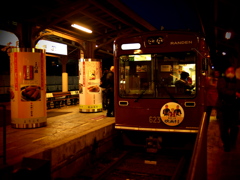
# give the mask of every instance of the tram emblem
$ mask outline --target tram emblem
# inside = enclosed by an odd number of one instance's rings
[[[173,102],[169,102],[162,106],[162,107],[160,111],[160,116],[162,120],[162,122],[169,126],[176,126],[180,124],[183,121],[184,117],[184,111],[182,107],[177,103]]]

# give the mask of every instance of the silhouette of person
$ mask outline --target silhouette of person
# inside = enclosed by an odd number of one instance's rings
[[[209,78],[208,76],[206,80],[207,81],[206,85],[207,89],[206,102],[206,107],[207,105],[206,109],[207,117],[208,121],[210,121],[210,117],[211,115],[212,109],[216,107],[217,100],[218,98],[218,94],[217,87],[218,79],[220,76],[220,72],[216,70],[214,70]]]
[[[218,115],[219,119],[219,123],[221,139],[223,143],[225,153],[226,152],[230,152],[231,148],[235,148],[238,134],[239,131],[238,126],[238,111],[236,98],[240,98],[240,93],[237,92],[238,88],[237,85],[237,81],[235,75],[235,71],[234,67],[230,66],[225,70],[225,76],[219,78],[217,86],[218,93],[217,110]]]
[[[106,94],[107,98],[109,101],[109,103],[107,107],[107,112],[106,116],[109,117],[114,117],[114,66],[111,66],[110,70],[107,75],[106,80]]]
[[[104,68],[103,74],[100,80],[101,80],[101,82],[100,86],[102,90],[101,93],[102,91],[102,105],[104,110],[106,110],[108,105],[106,93],[106,85],[107,81],[106,80],[108,72],[109,72],[107,68]]]

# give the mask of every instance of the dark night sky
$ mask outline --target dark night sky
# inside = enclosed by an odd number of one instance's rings
[[[122,2],[141,17],[143,18],[159,30],[162,25],[166,30],[184,30],[189,29],[193,31],[197,31],[197,32],[201,31],[201,27],[200,22],[198,18],[197,12],[195,8],[193,3],[190,3],[193,1],[181,0],[128,0],[121,0]]]

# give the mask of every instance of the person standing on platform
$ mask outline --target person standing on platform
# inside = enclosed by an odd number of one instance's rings
[[[214,107],[215,109],[216,107],[217,100],[218,98],[218,94],[217,87],[218,79],[220,76],[220,72],[216,70],[215,69],[212,73],[212,76],[208,77],[207,78],[207,92],[206,99],[207,97],[206,101],[207,109],[206,107],[207,118],[209,122],[210,120],[211,113]]]
[[[234,67],[230,66],[229,65],[225,71],[225,76],[219,78],[217,86],[218,94],[217,108],[217,112],[219,119],[220,134],[224,149],[225,152],[230,152],[231,148],[235,148],[238,134],[239,131],[238,126],[238,115],[237,98],[240,98],[240,94],[238,91],[239,88],[237,86],[237,80],[235,76],[235,71]]]
[[[106,116],[109,117],[114,117],[114,66],[111,66],[110,70],[107,75],[106,80],[106,95],[109,102],[107,108],[107,112]]]
[[[100,80],[101,80],[101,84],[100,84],[102,95],[102,106],[105,111],[107,109],[108,101],[107,103],[106,90],[106,81],[107,75],[109,71],[107,68],[104,68],[103,74]]]

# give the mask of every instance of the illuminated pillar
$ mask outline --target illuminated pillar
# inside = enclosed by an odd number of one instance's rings
[[[61,59],[62,67],[62,92],[64,92],[68,91],[68,73],[66,71],[66,67],[68,59],[67,56],[65,56]]]
[[[99,87],[100,83],[101,67],[101,62],[100,60],[92,59],[80,59],[79,62],[79,102],[80,112],[101,112],[102,110],[102,103],[101,88]]]
[[[62,92],[64,92],[68,91],[68,73],[64,72],[62,72]]]
[[[42,50],[31,48],[13,48],[10,54],[10,75],[11,97],[11,119],[12,127],[17,128],[35,128],[45,126],[47,125],[46,100],[46,59],[44,51]]]

